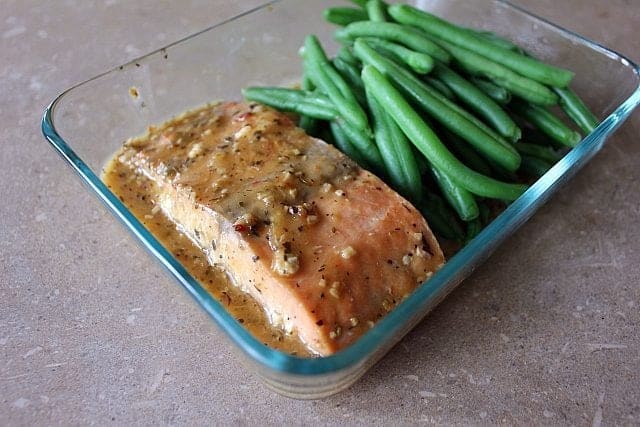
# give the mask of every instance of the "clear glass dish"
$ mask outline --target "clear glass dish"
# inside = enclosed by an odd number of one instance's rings
[[[413,3],[459,24],[493,31],[512,39],[547,62],[561,65],[577,73],[573,86],[602,121],[600,125],[486,228],[427,282],[353,345],[330,357],[311,359],[298,358],[269,348],[257,340],[223,308],[139,222],[99,178],[103,165],[128,137],[142,134],[148,125],[160,123],[184,111],[215,100],[239,99],[241,87],[260,84],[285,85],[298,81],[301,69],[298,49],[305,35],[313,32],[333,50],[332,26],[322,21],[322,10],[339,2],[282,0],[273,2],[189,37],[69,89],[52,102],[46,110],[42,122],[44,136],[113,213],[188,292],[226,333],[265,383],[279,393],[298,398],[319,398],[343,390],[360,377],[524,222],[564,183],[601,149],[606,140],[640,102],[639,67],[619,54],[534,16],[502,0],[418,0]],[[129,93],[129,87],[136,87],[141,96],[135,100]]]

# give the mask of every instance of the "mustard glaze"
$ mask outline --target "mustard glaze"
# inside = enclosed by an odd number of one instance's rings
[[[222,270],[208,263],[206,255],[185,235],[178,230],[173,222],[165,216],[154,198],[158,193],[155,183],[127,163],[118,160],[127,150],[126,145],[112,157],[103,170],[102,179],[108,187],[127,207],[135,216],[153,235],[186,269],[211,295],[224,305],[228,312],[260,341],[271,348],[301,357],[313,356],[295,333],[288,334],[270,324],[264,311],[254,299],[234,286]],[[202,115],[196,113],[207,110],[208,106],[193,112],[186,113],[157,127],[151,128],[152,132],[134,139],[143,144],[147,138],[172,128],[197,127],[202,120]],[[196,133],[183,132],[180,136],[185,144],[189,144],[189,138],[194,137]]]

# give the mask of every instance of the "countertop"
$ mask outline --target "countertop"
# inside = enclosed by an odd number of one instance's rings
[[[344,393],[319,401],[297,401],[274,394],[239,362],[226,339],[178,285],[142,250],[51,149],[40,133],[39,122],[44,106],[65,88],[258,4],[259,0],[233,2],[220,0],[164,1],[34,1],[4,0],[0,14],[0,244],[0,425],[206,424],[215,422],[239,424],[417,424],[640,424],[640,200],[637,184],[640,180],[640,115],[637,111],[616,133],[604,150],[361,380]],[[639,0],[516,0],[519,5],[640,61]]]

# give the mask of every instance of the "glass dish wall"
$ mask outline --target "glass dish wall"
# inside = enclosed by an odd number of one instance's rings
[[[160,123],[184,111],[212,101],[240,99],[240,88],[251,85],[287,85],[299,81],[301,66],[298,50],[306,34],[316,33],[331,52],[335,47],[332,38],[333,27],[322,20],[322,9],[340,2],[281,0],[269,4],[166,47],[87,81],[61,94],[46,110],[42,125],[46,138],[114,214],[189,293],[227,334],[248,363],[267,384],[280,393],[299,398],[316,398],[335,393],[349,386],[363,374],[524,222],[568,179],[592,157],[640,101],[638,68],[620,55],[535,17],[501,0],[421,0],[413,3],[459,24],[493,31],[515,41],[543,60],[571,69],[577,73],[573,86],[602,121],[598,128],[588,136],[437,273],[354,345],[329,358],[301,359],[268,348],[256,340],[203,289],[105,186],[99,178],[103,165],[128,137],[142,134],[148,125]],[[141,96],[134,98],[128,92],[134,86]]]

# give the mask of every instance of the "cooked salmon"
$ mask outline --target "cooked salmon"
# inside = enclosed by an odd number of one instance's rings
[[[155,183],[153,197],[164,214],[205,253],[209,263],[224,270],[233,284],[256,299],[266,312],[270,322],[289,333],[295,333],[311,351],[319,355],[330,355],[352,343],[399,303],[444,263],[442,251],[423,217],[413,206],[371,173],[362,169],[331,145],[307,135],[293,124],[288,116],[258,104],[230,102],[209,106],[183,115],[161,127],[150,128],[147,136],[127,141],[119,159]]]

